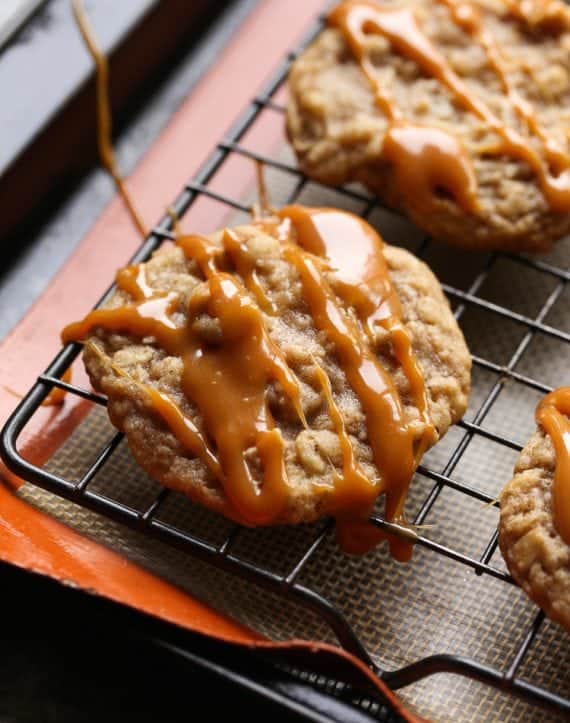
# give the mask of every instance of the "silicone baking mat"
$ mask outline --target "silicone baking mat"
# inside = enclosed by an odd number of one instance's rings
[[[344,614],[376,662],[384,668],[398,668],[431,654],[452,653],[467,656],[501,669],[511,661],[537,612],[516,587],[487,575],[477,575],[470,569],[418,547],[410,564],[393,563],[383,546],[361,559],[342,555],[331,532],[302,572],[300,581],[332,602]],[[84,533],[108,545],[231,616],[275,640],[297,637],[335,642],[334,634],[321,619],[254,586],[101,516],[27,484],[21,490],[22,496]],[[562,720],[485,685],[453,675],[436,675],[398,692],[401,698],[420,714],[437,721],[478,720]],[[479,557],[496,527],[497,508],[446,487],[426,516],[424,535],[458,552]],[[502,256],[495,259],[478,296],[533,318],[557,286],[557,278]],[[277,574],[287,570],[299,559],[315,536],[315,526],[261,530],[241,530],[232,543],[232,553]],[[476,434],[471,437],[453,473],[454,478],[494,497],[509,478],[518,452]],[[564,631],[545,621],[518,674],[564,697],[570,696],[570,651]],[[123,440],[90,485],[91,489],[137,509],[146,509],[161,488],[135,465]],[[507,365],[527,331],[476,307],[468,307],[459,318],[471,351],[498,365]],[[48,469],[70,480],[79,480],[114,432],[103,409],[95,408],[48,463]],[[523,444],[534,428],[534,407],[542,394],[512,379],[504,385],[483,422],[486,430]],[[515,369],[552,385],[570,384],[568,345],[535,335]],[[157,518],[215,544],[224,542],[231,524],[173,494],[161,506]],[[488,255],[475,256],[432,243],[423,256],[442,280],[466,290],[489,263]],[[401,218],[383,210],[376,210],[369,219],[387,240],[418,251],[422,235]],[[362,204],[341,194],[306,183],[297,200],[308,205],[334,205],[362,213]],[[470,406],[465,419],[474,420],[500,376],[475,365]],[[426,469],[441,473],[466,432],[456,427],[424,459]],[[286,202],[295,190],[296,179],[270,168],[266,174],[273,203]],[[411,520],[427,499],[434,483],[426,475],[417,474],[406,509]],[[556,328],[568,329],[569,289],[553,305],[545,321]],[[570,253],[569,239],[542,261],[561,265]],[[490,561],[499,569],[505,568],[497,551]],[[227,223],[243,221],[242,214]]]

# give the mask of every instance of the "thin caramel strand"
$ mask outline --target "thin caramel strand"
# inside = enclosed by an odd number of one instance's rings
[[[98,130],[97,139],[100,161],[112,178],[136,228],[143,237],[148,236],[148,231],[137,210],[118,167],[112,144],[112,127],[109,97],[109,84],[108,79],[109,73],[107,59],[100,49],[96,40],[87,15],[80,0],[72,0],[72,6],[75,19],[87,49],[95,63],[96,71],[97,119]]]

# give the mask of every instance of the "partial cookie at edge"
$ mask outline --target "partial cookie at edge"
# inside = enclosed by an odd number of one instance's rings
[[[435,238],[474,249],[500,248],[521,251],[544,251],[570,230],[570,214],[552,213],[529,166],[515,158],[485,154],[485,145],[493,142],[491,133],[473,115],[458,108],[443,85],[422,75],[414,63],[393,52],[385,39],[373,34],[367,36],[371,61],[387,91],[395,97],[407,120],[420,124],[432,124],[451,130],[462,140],[472,156],[479,189],[480,215],[466,213],[446,194],[434,198],[433,209],[421,209],[415,197],[404,197],[396,192],[393,169],[382,158],[383,140],[389,124],[383,114],[377,109],[370,86],[347,47],[340,30],[328,27],[293,64],[289,78],[287,129],[301,169],[312,178],[333,186],[359,180],[392,207],[405,211],[415,223]],[[513,77],[523,93],[529,91],[544,128],[569,151],[565,130],[570,124],[570,10],[556,0],[550,4],[562,7],[560,18],[565,30],[556,36],[537,27],[525,32],[522,23],[487,12],[490,28],[508,51],[510,68],[517,67]],[[469,36],[451,22],[448,9],[434,0],[413,0],[420,25],[445,55],[459,75],[479,94],[522,132],[524,125],[501,96],[499,79],[488,68]],[[533,69],[528,77],[526,67]]]
[[[552,507],[552,486],[556,462],[556,456],[550,438],[541,431],[537,431],[523,450],[515,467],[515,475],[503,490],[500,500],[501,506],[499,541],[501,552],[513,577],[531,599],[543,609],[547,615],[570,631],[570,547],[560,536],[554,525]]]

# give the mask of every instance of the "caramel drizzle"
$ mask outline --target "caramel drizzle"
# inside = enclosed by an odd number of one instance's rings
[[[298,382],[282,355],[265,330],[261,313],[243,286],[232,276],[217,269],[216,260],[222,251],[205,239],[195,236],[181,238],[178,243],[187,257],[197,262],[205,278],[203,293],[194,293],[188,305],[188,324],[179,328],[172,319],[172,313],[181,302],[178,293],[155,291],[147,282],[144,266],[129,267],[118,274],[117,283],[120,289],[132,295],[135,303],[112,309],[95,309],[81,322],[69,325],[62,333],[63,343],[85,339],[96,327],[143,338],[152,337],[169,355],[183,358],[182,389],[187,399],[195,403],[201,413],[204,426],[215,443],[216,451],[211,450],[204,434],[183,413],[169,396],[151,387],[146,387],[146,392],[153,407],[182,444],[202,460],[222,484],[235,516],[250,524],[264,524],[278,518],[286,501],[287,493],[283,438],[275,427],[266,399],[267,386],[273,381],[278,383],[304,423]],[[221,344],[207,344],[193,326],[205,314],[220,325]],[[245,452],[255,448],[263,470],[262,483],[255,481]]]
[[[536,415],[537,422],[549,436],[554,447],[556,458],[556,464],[552,488],[552,505],[554,524],[563,540],[570,546],[570,400],[570,387],[565,387],[554,391],[546,396],[537,406]]]
[[[331,510],[336,517],[336,527],[337,537],[340,547],[346,552],[354,554],[364,554],[383,540],[388,540],[393,558],[403,561],[410,560],[413,545],[386,533],[370,524],[368,520],[378,493],[378,482],[368,479],[355,457],[354,448],[347,432],[342,414],[333,396],[330,380],[322,368],[315,361],[317,377],[327,404],[332,423],[340,442],[342,461],[342,474],[334,473],[335,509]]]
[[[297,270],[316,327],[325,332],[333,344],[349,385],[360,400],[366,419],[368,438],[381,479],[374,483],[362,484],[361,475],[346,451],[347,437],[338,424],[338,414],[325,387],[325,392],[343,452],[344,483],[337,485],[336,493],[341,499],[346,492],[348,482],[353,500],[358,500],[362,521],[367,519],[377,496],[385,492],[385,519],[402,522],[407,490],[421,456],[437,434],[429,418],[429,409],[423,377],[413,353],[408,332],[402,321],[400,302],[390,283],[380,239],[374,231],[357,217],[344,212],[328,209],[307,209],[300,206],[291,206],[281,210],[279,216],[294,229],[298,245],[287,244],[284,255]],[[424,423],[424,431],[417,446],[414,433],[406,419],[399,394],[389,373],[378,360],[371,347],[376,324],[390,331],[393,351],[408,380],[410,393]],[[340,539],[346,549],[362,552],[387,535],[365,523],[368,532],[356,534],[359,522],[351,514],[340,516]],[[409,545],[390,537],[392,553],[397,559],[407,560],[412,552]],[[329,282],[323,272],[322,259],[337,276]],[[355,309],[358,321],[354,321],[346,312],[347,307]],[[357,550],[354,542],[363,537],[366,543]],[[285,238],[291,234],[288,227],[280,232]],[[343,502],[344,511],[350,513],[350,506]]]
[[[185,416],[182,410],[168,394],[154,387],[142,383],[130,375],[123,369],[111,362],[111,367],[116,374],[137,385],[147,396],[153,410],[158,413],[180,443],[195,456],[200,459],[217,478],[221,479],[223,475],[220,465],[214,453],[208,445],[200,431],[189,417]],[[105,355],[94,341],[89,341],[85,344],[104,361],[106,361]],[[144,275],[144,266],[140,266],[139,279]]]
[[[118,167],[112,144],[112,127],[109,96],[109,72],[107,59],[99,48],[86,13],[80,0],[72,0],[72,7],[75,19],[87,49],[95,63],[96,71],[97,127],[97,140],[100,162],[112,178],[137,230],[143,237],[147,237],[147,229],[141,217],[137,211],[133,200]]]
[[[504,58],[500,47],[491,33],[484,26],[481,12],[471,4],[462,0],[436,0],[448,8],[454,22],[479,43],[486,53],[488,63],[498,77],[503,92],[508,98],[516,112],[529,129],[540,141],[546,162],[554,175],[561,173],[570,168],[570,155],[561,148],[555,139],[551,138],[541,126],[531,103],[521,96],[510,80],[504,65]]]
[[[185,343],[183,389],[188,398],[194,401],[203,416],[205,427],[216,442],[217,451],[226,480],[225,491],[234,508],[249,522],[260,524],[274,520],[281,512],[288,496],[284,458],[284,444],[280,431],[275,428],[266,398],[269,382],[277,381],[289,399],[300,409],[300,396],[298,384],[281,353],[266,334],[261,313],[244,288],[229,274],[218,272],[208,274],[209,296],[204,301],[193,296],[189,304],[189,318],[196,318],[205,311],[220,323],[223,342],[219,347],[205,345],[202,340],[191,336]],[[258,487],[244,452],[255,447],[263,469],[263,483]]]
[[[452,20],[477,40],[485,51],[490,65],[498,75],[504,91],[539,143],[544,157],[517,131],[506,126],[481,99],[473,95],[464,83],[419,27],[412,7],[385,7],[368,0],[345,0],[329,14],[329,24],[339,28],[372,88],[377,105],[390,122],[384,146],[384,157],[395,165],[397,183],[402,192],[417,194],[427,203],[426,191],[441,186],[454,195],[459,205],[473,212],[477,210],[476,181],[471,162],[459,140],[443,130],[414,125],[403,119],[401,111],[381,88],[372,64],[366,56],[365,39],[367,32],[375,32],[386,38],[396,51],[417,63],[423,72],[441,82],[451,93],[458,104],[484,122],[502,141],[494,151],[501,154],[508,154],[527,163],[535,174],[546,201],[554,212],[568,212],[570,208],[570,157],[558,148],[541,129],[531,105],[520,97],[510,85],[495,42],[490,33],[483,29],[480,13],[470,3],[441,0],[450,10]]]
[[[156,295],[154,290],[149,284],[146,277],[145,267],[142,265],[131,265],[118,271],[116,277],[116,281],[118,288],[127,293],[137,302],[149,299]]]
[[[177,293],[157,290],[147,281],[145,265],[128,267],[117,274],[117,286],[132,297],[133,302],[119,308],[94,310],[81,322],[68,326],[63,333],[64,342],[85,339],[96,327],[150,339],[168,354],[183,359],[182,392],[200,410],[202,429],[189,420],[172,398],[155,388],[145,387],[149,402],[180,442],[205,463],[224,488],[233,516],[250,524],[266,524],[278,519],[287,501],[287,477],[282,434],[276,429],[266,399],[268,385],[276,381],[305,427],[299,384],[282,353],[268,335],[260,307],[267,301],[247,248],[237,232],[225,230],[218,245],[198,236],[185,236],[176,242],[187,258],[196,263],[205,279],[188,300],[186,325],[177,327],[173,315],[183,301]],[[348,551],[363,552],[388,535],[366,522],[378,494],[386,493],[386,519],[403,522],[403,508],[408,486],[422,454],[438,435],[429,419],[429,407],[421,370],[414,356],[398,298],[391,285],[380,237],[358,217],[340,211],[293,206],[283,209],[276,218],[262,221],[265,229],[282,239],[284,256],[297,269],[314,323],[331,340],[348,382],[359,399],[366,418],[368,438],[379,473],[378,479],[369,480],[359,465],[340,410],[333,397],[329,377],[315,361],[317,378],[341,447],[342,465],[334,474],[332,511],[337,515],[340,541]],[[424,431],[419,437],[407,422],[402,402],[389,372],[380,364],[373,350],[379,327],[387,331],[394,356],[408,379],[409,395],[419,412]],[[411,544],[389,537],[393,555],[402,561],[411,557]],[[198,326],[206,319],[218,327],[207,342]],[[222,270],[230,262],[244,282]],[[259,463],[262,480],[258,482],[250,467]]]
[[[356,507],[359,513],[363,503],[367,504],[370,499],[371,489],[376,496],[375,483],[368,479],[355,457],[353,445],[347,432],[341,411],[333,396],[330,380],[324,369],[314,360],[316,375],[327,404],[332,422],[340,443],[342,459],[342,475],[335,474],[335,501],[339,511]]]
[[[311,209],[300,206],[290,206],[283,209],[279,215],[294,224],[299,245],[314,256],[325,258],[329,267],[334,273],[334,291],[347,307],[354,308],[367,338],[362,340],[365,346],[374,342],[377,325],[389,332],[393,352],[409,383],[411,397],[420,414],[425,430],[420,443],[420,457],[428,446],[435,441],[436,434],[429,415],[429,405],[422,372],[412,348],[411,337],[402,320],[403,312],[400,301],[390,281],[389,272],[382,248],[382,240],[370,226],[354,215],[331,209]]]
[[[165,393],[149,385],[145,385],[144,389],[149,398],[153,409],[158,412],[168,427],[185,448],[191,451],[193,455],[202,460],[214,476],[221,481],[224,477],[221,466],[214,452],[207,443],[204,436],[190,418],[185,415],[173,399]]]

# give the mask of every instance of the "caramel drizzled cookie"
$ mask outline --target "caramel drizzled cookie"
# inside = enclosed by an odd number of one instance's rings
[[[392,207],[402,210],[419,226],[438,239],[473,249],[546,250],[570,229],[570,9],[558,0],[376,0],[346,0],[329,13],[326,29],[294,63],[289,76],[288,133],[302,170],[311,177],[334,186],[353,181],[361,182]]]
[[[329,514],[337,518],[341,542],[348,551],[364,552],[383,535],[366,522],[377,497],[385,495],[385,518],[405,525],[404,504],[409,483],[422,456],[465,411],[470,383],[470,355],[439,284],[429,269],[407,251],[384,244],[372,228],[355,215],[336,210],[290,206],[272,217],[205,237],[187,236],[155,254],[150,261],[119,271],[117,290],[105,305],[63,331],[63,340],[84,342],[84,360],[94,387],[108,396],[108,412],[114,425],[124,432],[136,461],[158,481],[233,519],[251,526],[313,521]],[[392,538],[392,552],[402,560],[410,556],[411,547]]]

